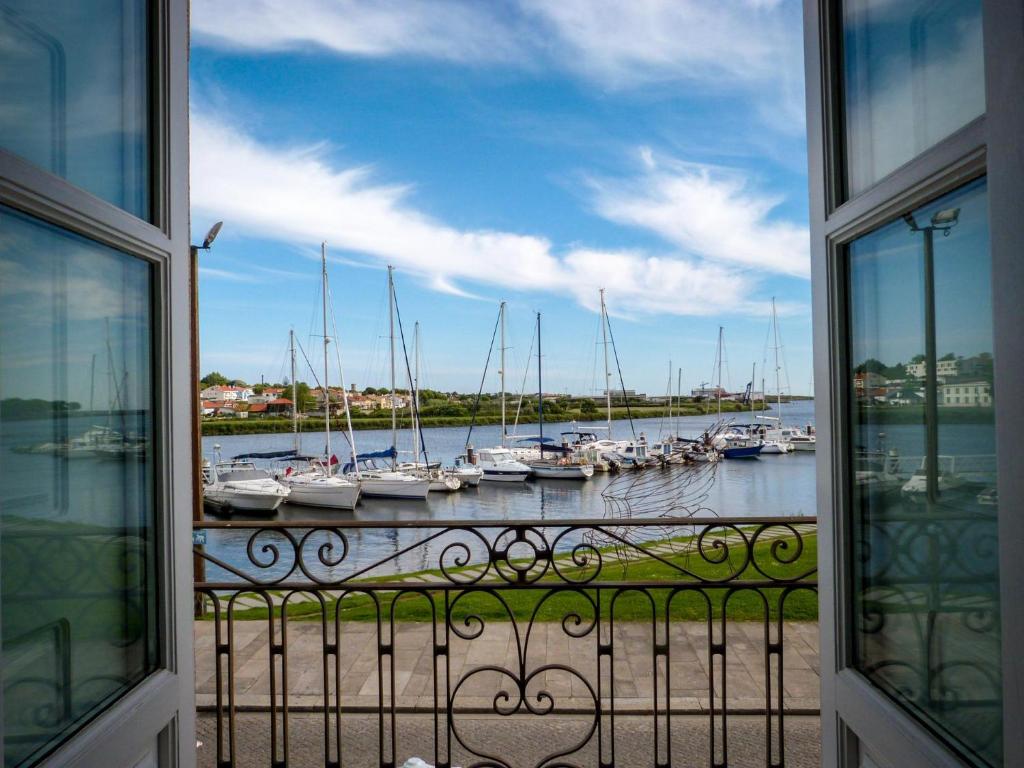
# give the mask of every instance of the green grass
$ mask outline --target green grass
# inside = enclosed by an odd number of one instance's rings
[[[560,621],[577,612],[584,624],[594,618],[595,585],[604,582],[659,581],[676,585],[699,585],[699,579],[719,579],[739,566],[738,551],[732,552],[732,560],[717,564],[707,563],[693,552],[672,555],[664,559],[693,573],[688,577],[670,566],[648,557],[627,563],[607,563],[596,581],[575,591],[540,589],[496,589],[496,594],[470,591],[451,592],[453,625],[460,625],[473,615],[487,621],[518,620]],[[672,599],[671,618],[677,620],[704,620],[710,614],[718,619],[726,609],[729,621],[763,621],[767,599],[769,617],[776,618],[782,587],[735,591],[726,599],[730,588],[705,586],[702,590],[684,591]],[[400,597],[394,607],[395,621],[426,622],[444,613],[445,590],[431,589],[429,584],[414,583],[409,585],[428,592]],[[651,620],[651,603],[647,595],[654,599],[656,617],[663,620],[670,588],[653,588],[644,593],[622,591],[615,601],[615,620],[634,621]],[[771,542],[757,543],[754,557],[767,574],[782,577],[814,569],[817,559],[816,535],[804,536],[804,548],[795,562],[787,566],[772,557]],[[817,621],[817,593],[811,589],[796,589],[785,599],[784,619],[796,621]],[[344,621],[375,621],[379,612],[372,596],[357,593],[342,599],[340,607]],[[318,601],[289,605],[288,617],[297,620],[319,620],[322,612]],[[565,557],[558,557],[558,563],[563,572],[578,580],[593,573],[592,569],[575,567]],[[377,592],[382,617],[389,616],[396,597],[393,592]],[[236,610],[237,619],[266,619],[267,609]],[[610,616],[610,592],[601,596],[601,617],[605,622]],[[740,578],[761,581],[765,578],[749,565]],[[538,584],[558,587],[564,583],[547,573]],[[334,619],[337,604],[330,600],[327,607],[327,619]],[[787,549],[778,550],[782,558],[796,553],[791,539]],[[360,582],[352,582],[347,587],[358,590]]]

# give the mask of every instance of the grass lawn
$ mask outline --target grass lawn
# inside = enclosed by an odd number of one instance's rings
[[[680,550],[664,559],[694,575],[683,574],[669,565],[648,557],[623,563],[607,558],[601,574],[590,584],[573,589],[548,571],[535,588],[502,588],[499,583],[489,592],[470,589],[439,589],[422,582],[409,583],[418,593],[407,593],[396,599],[395,591],[357,592],[338,600],[327,600],[327,619],[333,619],[338,609],[344,621],[375,621],[377,617],[388,618],[394,610],[394,621],[425,622],[443,616],[447,591],[453,625],[472,629],[472,615],[486,621],[517,620],[561,621],[576,614],[584,626],[594,619],[597,599],[603,622],[610,618],[614,598],[614,619],[628,621],[651,620],[652,612],[662,620],[668,609],[675,620],[705,620],[708,616],[721,617],[724,605],[729,621],[762,621],[766,613],[776,619],[784,587],[732,590],[728,585],[699,587],[702,579],[721,578],[741,565],[744,548],[732,545],[729,560],[716,564],[706,562],[693,551],[692,540],[675,540]],[[797,555],[793,539],[759,542],[755,547],[755,559],[769,576],[790,577],[814,570],[817,560],[816,534],[803,536],[804,547],[795,561],[786,565],[773,557],[772,544],[789,545],[776,551],[783,559]],[[798,621],[817,621],[817,592],[812,588],[792,588],[784,600],[784,619]],[[288,605],[288,617],[295,620],[319,620],[323,613],[319,600]],[[649,588],[641,591],[598,589],[603,582],[661,581],[671,586]],[[561,572],[573,579],[583,579],[594,570],[574,566],[567,557],[556,557]],[[267,619],[267,608],[236,610],[235,618],[248,620]],[[765,577],[748,564],[739,578],[752,581],[766,581]],[[356,581],[332,590],[359,589],[368,583]],[[680,587],[691,587],[676,594],[666,606],[671,591]],[[816,572],[807,579],[816,582]],[[418,575],[439,573],[427,570]]]

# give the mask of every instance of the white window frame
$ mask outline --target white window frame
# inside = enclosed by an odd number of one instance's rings
[[[1019,556],[1024,537],[1024,475],[1014,465],[1024,424],[1024,401],[1018,396],[1024,371],[1024,305],[1019,298],[1024,288],[1024,103],[1024,4],[1017,0],[982,0],[987,112],[848,201],[840,199],[841,118],[834,35],[838,28],[838,0],[804,0],[806,96],[807,100],[816,416],[818,435],[819,579],[822,691],[821,707],[822,761],[824,766],[898,768],[961,766],[966,764],[918,721],[873,686],[852,667],[852,634],[845,606],[851,605],[849,470],[847,323],[842,259],[845,245],[924,203],[984,175],[987,181],[991,249],[994,350],[994,389],[1005,395],[996,399],[996,426],[1002,653],[1004,766],[1024,765],[1024,746],[1019,724],[1024,713],[1024,610],[1018,597],[1024,593],[1024,559]]]
[[[188,767],[196,764],[194,692],[191,551],[192,487],[194,467],[192,428],[188,168],[188,0],[150,0],[152,18],[150,62],[151,116],[151,222],[145,221],[0,148],[0,203],[55,226],[140,258],[153,266],[154,385],[156,436],[156,539],[160,649],[156,670],[99,714],[36,765],[43,766],[133,766],[139,764]],[[0,690],[0,746],[3,734],[3,696]]]

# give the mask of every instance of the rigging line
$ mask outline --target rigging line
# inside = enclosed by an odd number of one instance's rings
[[[494,343],[497,336],[501,315],[500,309],[496,319],[488,352],[478,391],[474,403],[471,420],[465,444],[465,449],[469,446],[477,415],[483,388],[484,388],[489,365],[493,351]]]
[[[420,447],[425,465],[429,464],[429,460],[422,425],[422,421],[416,401],[415,393],[410,386],[410,400],[412,400],[412,412],[414,417],[415,427],[419,435]],[[404,330],[402,322],[396,293],[392,284],[392,295],[402,346],[402,350],[409,382],[413,382],[413,377],[404,336]],[[414,462],[418,461],[418,456],[414,458]]]
[[[636,440],[636,434],[628,398],[625,393],[624,382],[620,363],[609,317],[605,312],[605,321],[607,325],[609,335],[609,339],[612,347],[620,382],[620,388],[622,392],[626,407],[627,415],[634,440]]]
[[[513,437],[517,432],[518,422],[524,400],[526,382],[529,371],[529,365],[532,358],[532,352],[535,341],[535,335],[531,339],[531,343],[528,351],[527,360],[524,370],[523,378],[520,389],[515,418],[513,425]]]
[[[351,412],[348,398],[347,385],[345,380],[340,351],[341,342],[337,326],[336,315],[333,305],[333,295],[329,290],[327,295],[330,312],[334,343],[339,375],[339,381],[342,391],[342,400],[346,414],[346,419],[348,430],[341,430],[343,435],[351,450],[354,458],[356,453],[353,441],[350,437],[349,433],[352,429],[351,418]]]

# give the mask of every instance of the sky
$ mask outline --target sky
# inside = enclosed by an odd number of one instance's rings
[[[225,225],[213,248],[200,256],[201,368],[252,382],[279,381],[288,375],[289,328],[313,363],[320,366],[319,245],[326,241],[333,311],[346,384],[384,386],[388,377],[386,265],[394,265],[398,305],[409,344],[414,321],[420,324],[421,387],[472,392],[479,387],[500,301],[508,301],[508,390],[522,387],[537,311],[542,312],[544,391],[591,395],[604,389],[598,290],[605,287],[624,387],[659,395],[681,374],[684,391],[713,380],[719,326],[724,327],[723,386],[740,390],[750,379],[752,365],[775,376],[768,334],[773,296],[779,309],[783,390],[805,394],[811,387],[810,282],[801,12],[799,0],[587,0],[478,2],[395,0],[193,0],[190,103],[192,239],[197,243],[217,219]],[[492,362],[484,389],[497,390],[496,365]],[[299,379],[312,380],[300,352]],[[536,389],[534,359],[525,388]]]

